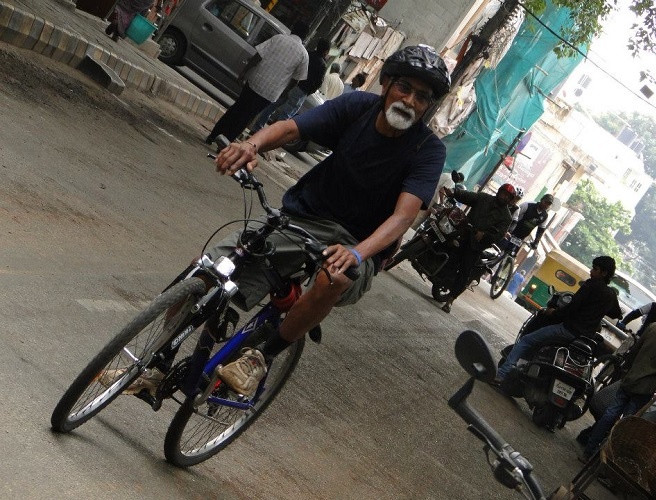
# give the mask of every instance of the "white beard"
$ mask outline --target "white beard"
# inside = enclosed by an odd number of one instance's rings
[[[398,101],[391,104],[389,108],[385,112],[386,119],[390,126],[398,130],[406,130],[414,124],[415,120],[415,112],[413,108],[406,105]]]

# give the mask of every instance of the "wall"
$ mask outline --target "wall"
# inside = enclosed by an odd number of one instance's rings
[[[380,14],[392,27],[406,33],[407,39],[403,45],[410,45],[424,43],[434,46],[440,52],[473,7],[480,3],[476,0],[388,0],[387,4],[381,9]]]

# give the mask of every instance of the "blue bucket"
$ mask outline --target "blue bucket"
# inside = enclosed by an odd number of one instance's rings
[[[126,35],[137,44],[142,44],[154,33],[156,26],[139,13],[134,18],[126,31]]]

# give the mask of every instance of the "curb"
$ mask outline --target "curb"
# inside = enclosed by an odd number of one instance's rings
[[[90,42],[80,35],[55,25],[50,22],[32,14],[0,1],[0,41],[24,49],[30,50],[78,70],[86,56],[97,62],[99,67],[108,69],[122,80],[125,86],[171,103],[182,110],[215,122],[223,111],[218,104],[206,97],[192,92],[166,80],[159,76],[142,68],[95,44]],[[113,93],[117,88],[117,81],[110,77],[107,85],[100,83]]]

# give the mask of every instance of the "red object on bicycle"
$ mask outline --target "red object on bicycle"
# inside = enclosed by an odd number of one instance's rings
[[[282,312],[286,312],[290,310],[294,303],[299,299],[302,294],[302,289],[299,283],[294,282],[291,285],[290,291],[286,296],[282,297],[275,296],[272,292],[271,297],[271,302],[276,308]]]

